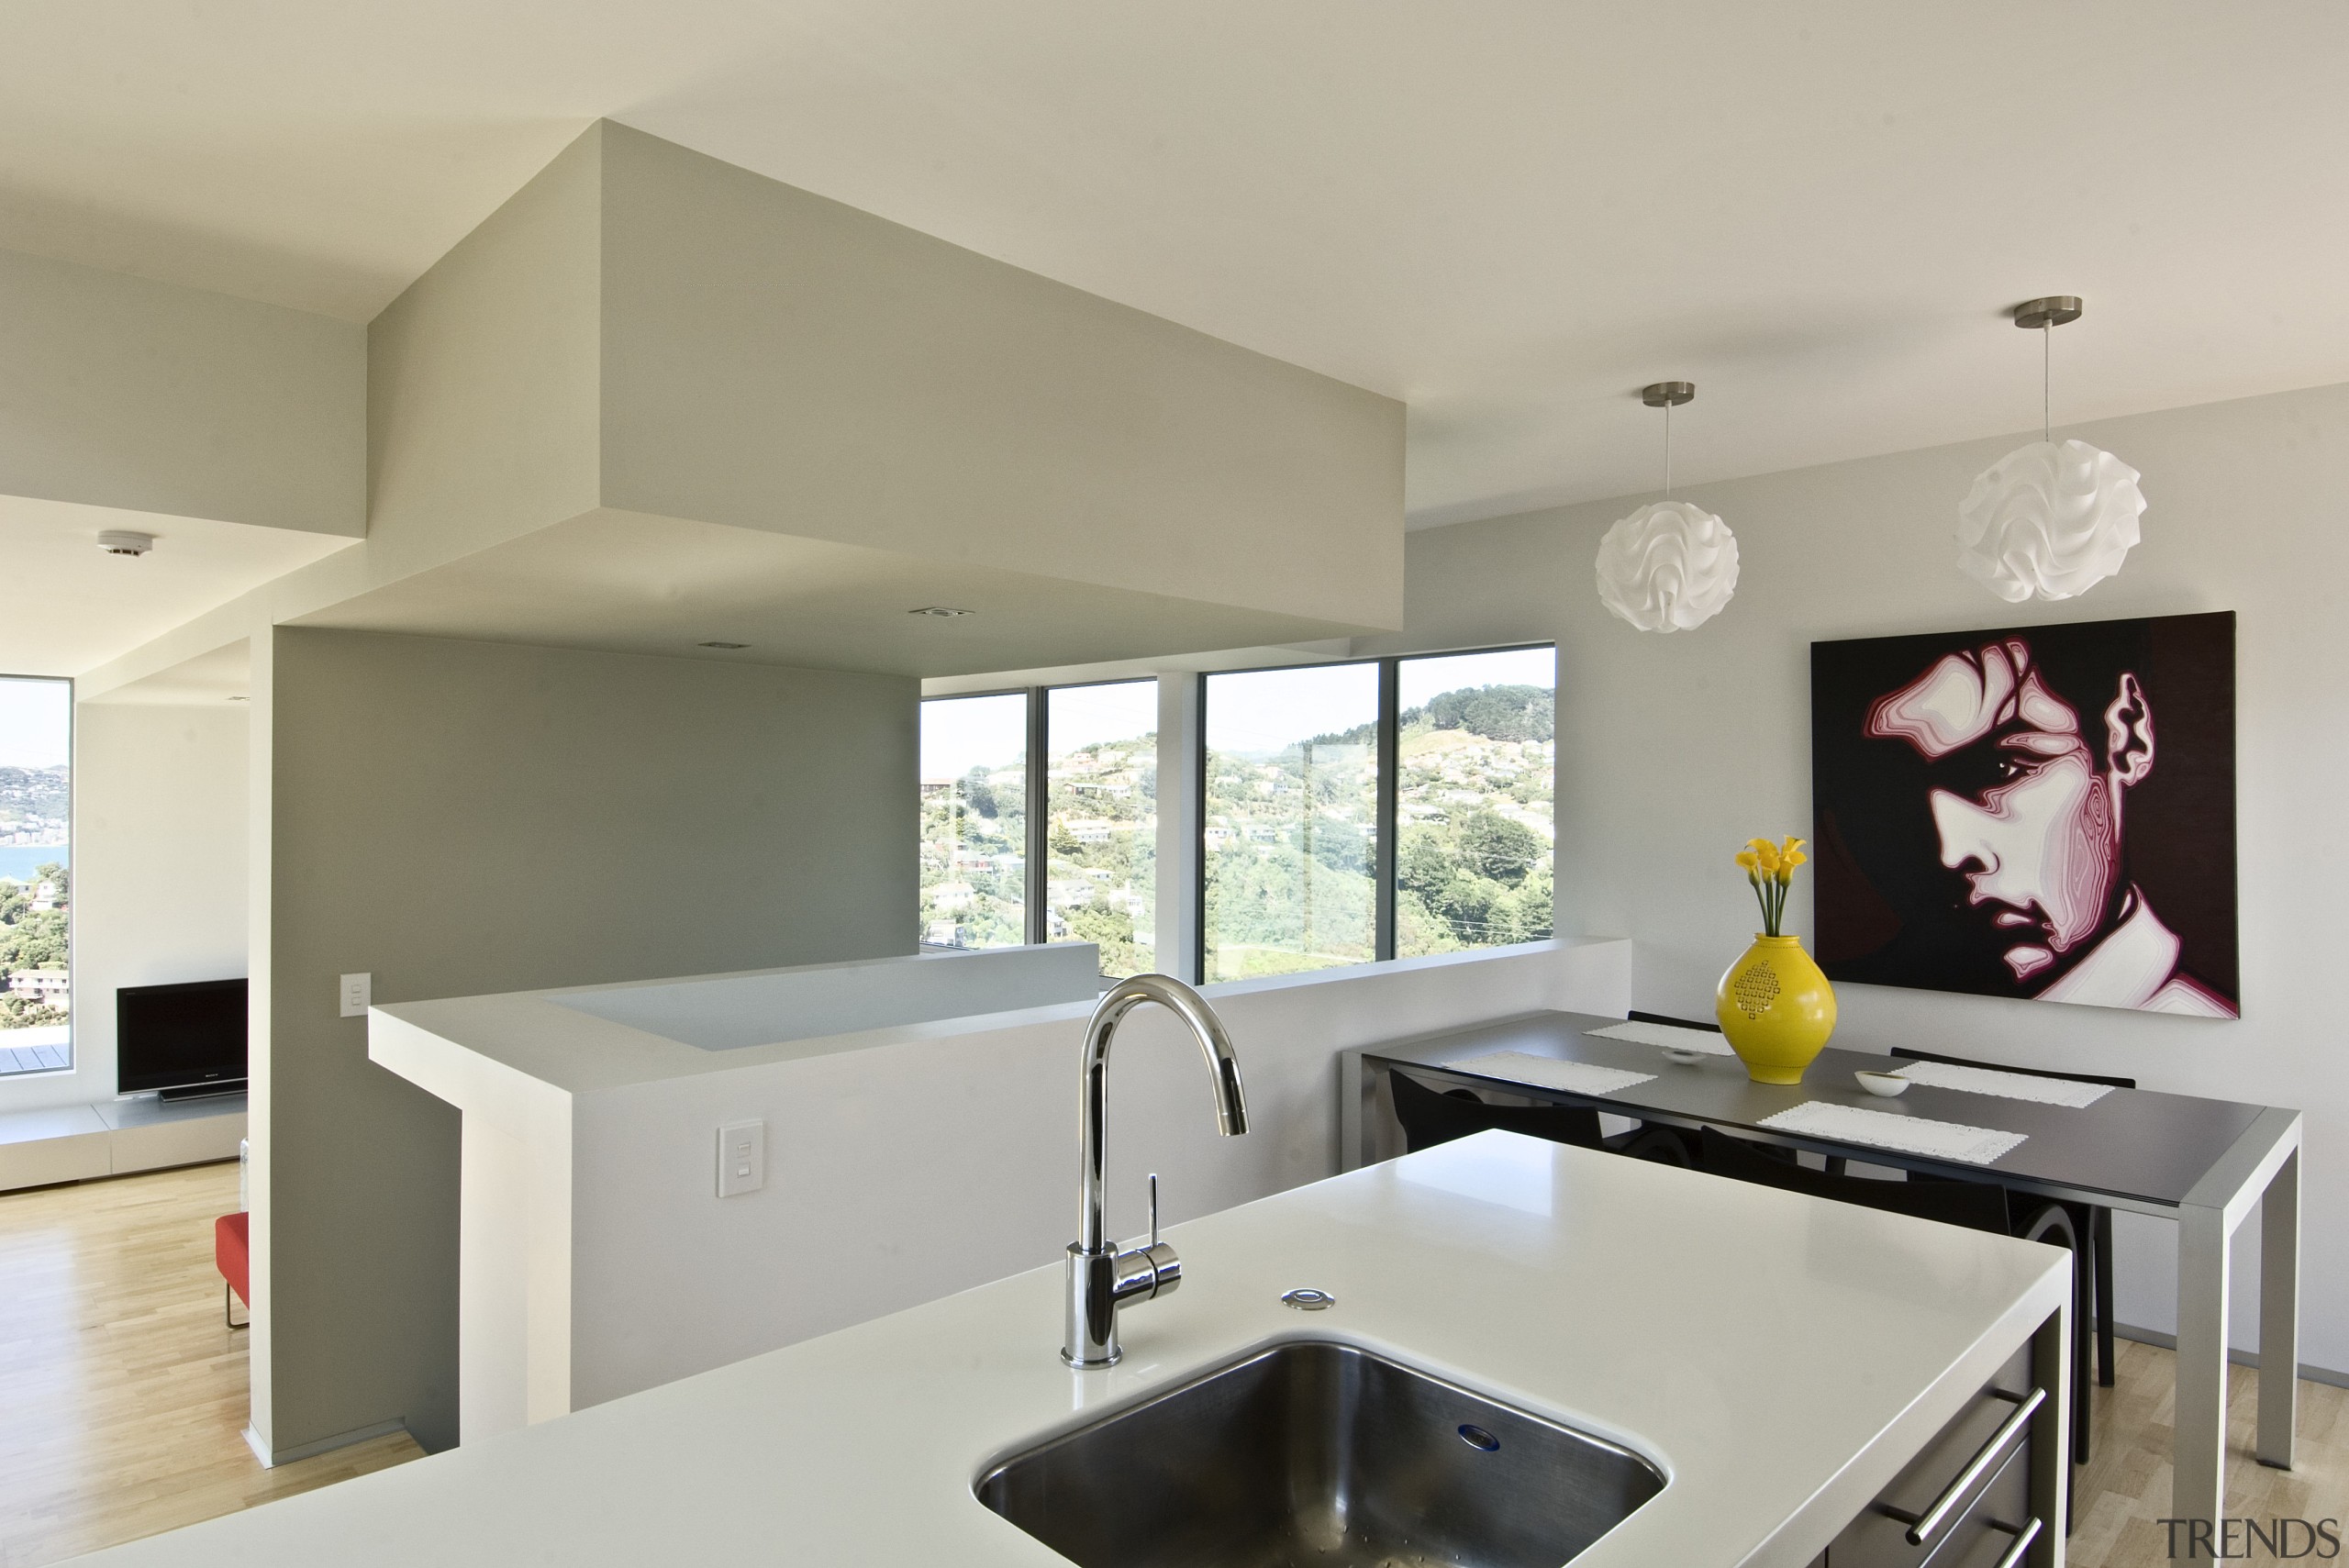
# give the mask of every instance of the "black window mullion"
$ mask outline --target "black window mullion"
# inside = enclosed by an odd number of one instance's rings
[[[1380,659],[1379,707],[1376,732],[1376,783],[1375,843],[1375,960],[1393,960],[1397,951],[1397,834],[1399,750],[1398,719],[1399,660],[1394,658]]]
[[[1048,703],[1044,687],[1028,690],[1026,798],[1025,927],[1028,942],[1041,945],[1048,940],[1047,906],[1049,835],[1047,815],[1049,800],[1048,760]]]

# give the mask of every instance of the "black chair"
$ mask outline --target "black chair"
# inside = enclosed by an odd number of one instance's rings
[[[1504,1106],[1488,1104],[1464,1086],[1440,1092],[1401,1073],[1389,1070],[1388,1081],[1397,1118],[1403,1126],[1408,1151],[1414,1152],[1478,1132],[1497,1129],[1585,1148],[1687,1166],[1690,1164],[1677,1139],[1658,1139],[1645,1127],[1612,1139],[1603,1137],[1598,1112],[1592,1107],[1552,1105]]]
[[[1997,1184],[1957,1180],[1889,1181],[1832,1173],[1776,1160],[1760,1146],[1707,1126],[1700,1129],[1700,1168],[1712,1174],[2002,1235],[2010,1234],[2066,1248],[2073,1256],[2073,1419],[2071,1435],[2074,1463],[2086,1463],[2088,1454],[2087,1284],[2080,1236],[2064,1205],[2042,1200],[2027,1212],[2017,1212],[2014,1195]]]
[[[2087,1238],[2091,1270],[2098,1384],[2108,1388],[2115,1385],[2114,1274],[2112,1258],[2112,1212],[2108,1207],[2072,1203],[2065,1206],[2076,1232]],[[1896,1057],[2128,1089],[2138,1087],[2134,1078],[2072,1073],[2014,1066],[1896,1047],[1889,1053]]]
[[[1968,1184],[1914,1184],[1833,1174],[1774,1158],[1761,1147],[1708,1126],[1699,1129],[1701,1170],[1712,1174],[2002,1235],[2009,1233],[2007,1196],[1998,1187]]]

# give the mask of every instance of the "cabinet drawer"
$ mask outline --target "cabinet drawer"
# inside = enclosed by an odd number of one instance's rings
[[[1909,1542],[1910,1521],[1932,1509],[2018,1411],[2032,1391],[2028,1346],[2009,1362],[1830,1545],[1829,1568],[1974,1568],[1972,1555],[1987,1544],[1981,1533],[1998,1534],[1991,1520],[2020,1528],[2028,1515],[2031,1441],[2027,1427],[2009,1442],[1987,1471],[1966,1487],[1936,1529],[1920,1545]],[[1969,1550],[1953,1553],[1952,1541],[1963,1538],[1970,1542]],[[1992,1551],[1984,1562],[1996,1565],[2001,1553]]]

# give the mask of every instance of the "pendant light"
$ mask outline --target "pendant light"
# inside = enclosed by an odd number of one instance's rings
[[[1611,613],[1640,630],[1666,633],[1696,628],[1718,613],[1731,599],[1739,575],[1736,539],[1720,518],[1689,503],[1671,500],[1671,409],[1693,400],[1696,388],[1688,382],[1664,382],[1642,389],[1643,404],[1664,410],[1664,499],[1648,504],[1614,524],[1602,539],[1596,561],[1598,596]]]
[[[2043,339],[2043,440],[2018,449],[1978,476],[1958,512],[1959,566],[2005,601],[2072,598],[2120,570],[2127,552],[2140,541],[2139,519],[2145,508],[2137,472],[2110,453],[2074,439],[2059,444],[2052,440],[2052,328],[2077,319],[2083,308],[2077,296],[2050,296],[2020,304],[2012,313],[2016,327],[2041,332]]]

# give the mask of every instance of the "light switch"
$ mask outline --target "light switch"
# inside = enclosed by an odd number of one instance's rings
[[[372,973],[343,973],[340,978],[340,1016],[345,1018],[364,1018],[371,1005]]]
[[[726,1125],[718,1129],[718,1195],[721,1198],[755,1192],[764,1185],[764,1122],[760,1120]]]

